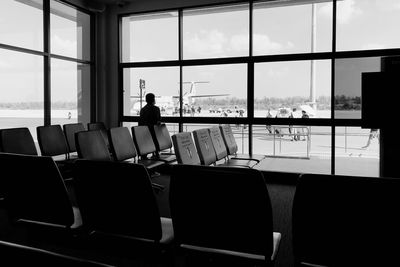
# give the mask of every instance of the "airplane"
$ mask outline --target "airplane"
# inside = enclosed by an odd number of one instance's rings
[[[184,93],[183,98],[182,96],[184,112],[191,108],[195,104],[196,98],[214,97],[221,96],[227,96],[230,94],[210,94],[198,95],[196,89],[196,84],[205,83],[211,83],[208,81],[192,81],[188,82],[183,82],[183,84],[190,84],[190,88],[188,92]],[[179,95],[167,96],[156,96],[156,105],[159,106],[162,112],[169,115],[174,115],[175,113],[179,113],[180,103],[180,99]],[[139,115],[141,107],[142,107],[146,104],[145,101],[146,90],[142,90],[142,97],[140,100],[140,96],[130,96],[134,99],[138,99],[133,105],[132,110],[131,108],[131,113]]]

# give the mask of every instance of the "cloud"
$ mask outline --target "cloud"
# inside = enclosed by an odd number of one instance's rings
[[[202,31],[198,34],[195,34],[192,38],[184,40],[184,49],[187,54],[198,56],[207,56],[205,57],[214,56],[243,55],[247,54],[249,47],[249,38],[248,34],[238,34],[228,37],[223,33],[217,30],[212,30],[210,31]],[[289,42],[282,44],[271,40],[268,35],[258,34],[253,35],[254,54],[269,54],[291,49],[294,47],[293,43]]]
[[[230,50],[232,50],[236,52],[244,51],[248,51],[249,45],[249,36],[246,34],[241,34],[239,35],[235,35],[231,37],[229,47],[230,45]]]
[[[356,4],[354,0],[343,0],[337,2],[337,22],[340,24],[347,24],[353,19],[359,16],[363,13],[362,9],[356,6]],[[320,14],[329,18],[332,18],[332,4],[324,4],[319,10]]]
[[[215,29],[211,31],[201,31],[200,34],[195,34],[192,38],[184,40],[184,49],[187,53],[196,55],[201,56],[207,56],[220,55],[224,53],[224,46],[228,41],[224,34]]]
[[[269,37],[269,36],[261,34],[254,34],[253,38],[254,50],[254,54],[267,54],[279,52],[284,50],[288,50],[293,48],[294,47],[293,43],[289,42],[289,40],[286,44],[282,44],[277,42],[272,41]]]
[[[77,55],[77,42],[63,39],[57,35],[53,35],[52,37],[51,35],[51,45],[52,51],[63,51],[63,55],[66,55],[70,57],[76,57]]]

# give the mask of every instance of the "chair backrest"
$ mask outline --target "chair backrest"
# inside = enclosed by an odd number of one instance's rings
[[[64,124],[63,127],[64,132],[66,139],[69,151],[70,152],[76,152],[77,150],[76,151],[75,133],[86,130],[84,125],[82,124],[84,123],[72,123],[70,124]]]
[[[196,150],[195,145],[190,132],[181,132],[183,133],[178,133],[173,135],[172,138],[175,153],[177,160],[178,164],[193,164],[197,165],[200,164],[200,160],[198,154]]]
[[[162,125],[154,125],[154,131],[156,139],[157,142],[153,142],[156,144],[156,148],[159,152],[160,151],[173,148],[172,147],[172,143],[171,139],[170,134],[166,125],[164,124],[160,124]]]
[[[0,265],[9,266],[51,266],[68,267],[72,266],[81,267],[101,267],[112,266],[104,264],[79,258],[73,256],[69,256],[37,248],[31,247],[24,245],[17,244],[4,241],[0,241],[0,253],[1,257],[0,261]]]
[[[231,155],[233,155],[237,153],[238,149],[238,147],[234,136],[231,128],[229,124],[225,124],[225,125],[220,126],[222,136],[226,146],[228,154]]]
[[[155,152],[156,150],[155,144],[154,144],[152,136],[148,126],[133,126],[131,129],[133,138],[137,151],[140,156]]]
[[[31,155],[38,155],[36,147],[32,136],[29,129],[25,127],[20,128],[0,129],[0,151],[7,153],[13,153]]]
[[[94,131],[98,130],[100,131],[103,138],[108,148],[110,146],[107,132],[108,130],[104,123],[105,122],[92,122],[87,124],[88,131]]]
[[[76,146],[79,158],[91,160],[96,160],[111,161],[112,159],[107,146],[104,140],[103,136],[99,130],[92,130],[94,131],[89,131],[77,132],[75,135]]]
[[[210,137],[214,147],[217,159],[218,160],[225,158],[228,154],[226,145],[225,144],[219,127],[217,126],[216,126],[209,129]]]
[[[109,133],[110,144],[112,152],[112,153],[116,161],[123,161],[128,159],[135,158],[137,155],[136,149],[131,135],[128,128],[126,127],[117,127],[109,129]]]
[[[47,156],[39,156],[12,154],[0,153],[0,160],[3,172],[2,179],[6,180],[6,206],[11,216],[14,220],[20,220],[31,221],[59,225],[69,227],[74,223],[74,215],[71,202],[62,178],[57,166],[52,158]]]
[[[200,160],[202,165],[209,165],[214,163],[217,161],[216,154],[214,148],[209,132],[207,128],[203,128],[205,129],[201,129],[195,130],[193,132],[193,137],[198,153]]]
[[[299,179],[294,198],[292,214],[293,224],[293,247],[296,263],[309,263],[315,266],[323,265],[328,266],[400,266],[400,260],[398,256],[400,235],[400,219],[397,213],[400,207],[400,179],[340,176],[330,175],[303,174]]]
[[[104,123],[105,122],[91,122],[87,124],[88,131],[99,130],[105,130],[106,132],[107,128]]]
[[[152,187],[149,175],[146,169],[143,165],[131,163],[78,160],[76,163],[75,174],[75,187],[78,204],[80,208],[83,220],[87,228],[104,233],[108,233],[124,235],[156,241],[160,241],[162,234],[160,217],[157,204]]]
[[[271,257],[273,250],[273,225],[271,204],[266,184],[262,173],[253,169],[231,168],[221,167],[186,165],[173,165],[170,186],[170,206],[175,238],[178,245],[185,245],[227,250],[266,256],[266,260]]]
[[[49,125],[45,126],[37,126],[37,137],[42,156],[57,156],[62,154],[67,155],[69,152],[67,142],[61,126],[62,125]]]

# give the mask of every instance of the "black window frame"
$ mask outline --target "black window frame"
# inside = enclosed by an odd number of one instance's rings
[[[253,56],[253,5],[259,1],[248,0],[242,1],[227,2],[223,4],[199,5],[195,5],[182,8],[175,8],[155,10],[140,12],[123,13],[118,15],[119,34],[118,38],[119,42],[118,51],[119,56],[118,67],[119,78],[118,80],[119,96],[118,100],[119,106],[119,123],[128,122],[139,122],[139,116],[125,116],[123,113],[123,69],[128,68],[167,67],[180,67],[180,83],[181,111],[179,116],[175,117],[163,117],[163,122],[170,123],[178,123],[181,132],[184,124],[244,124],[248,126],[249,140],[249,145],[248,150],[251,155],[253,144],[253,125],[264,125],[268,124],[281,125],[295,125],[300,123],[298,118],[254,118],[254,64],[256,63],[310,60],[331,60],[331,114],[330,118],[315,118],[308,120],[301,120],[301,125],[310,126],[327,126],[331,128],[331,174],[335,175],[335,140],[336,136],[335,131],[336,127],[362,127],[362,119],[343,119],[335,118],[335,65],[336,59],[355,58],[378,57],[400,55],[400,48],[366,50],[336,51],[336,36],[337,4],[337,0],[331,0],[332,4],[332,50],[328,52],[300,53],[291,54],[271,55]],[[191,117],[183,116],[182,111],[182,69],[186,66],[215,65],[232,64],[237,63],[247,64],[248,68],[247,81],[247,117],[235,118],[209,117]],[[183,43],[182,23],[183,11],[187,9],[219,7],[233,5],[242,5],[249,4],[249,56],[239,57],[216,58],[200,59],[182,59],[182,41]],[[179,25],[178,32],[179,56],[178,60],[162,61],[134,62],[122,62],[122,33],[122,17],[148,14],[169,11],[178,11],[178,17]]]

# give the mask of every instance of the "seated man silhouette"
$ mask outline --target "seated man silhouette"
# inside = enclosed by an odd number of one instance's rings
[[[140,111],[140,116],[139,125],[142,126],[148,126],[151,134],[153,138],[153,140],[156,140],[154,130],[154,125],[160,125],[161,123],[161,117],[160,108],[155,105],[155,95],[152,93],[147,93],[145,99],[146,97],[146,103],[147,103]],[[158,152],[155,153],[158,154]]]

